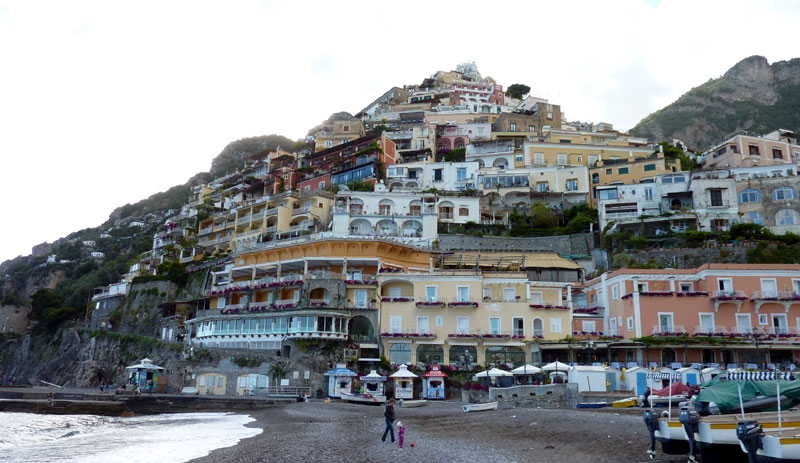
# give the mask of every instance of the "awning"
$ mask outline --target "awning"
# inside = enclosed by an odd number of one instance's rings
[[[448,344],[452,346],[476,346],[478,345],[477,341],[471,341],[473,342],[467,341],[448,341]]]
[[[376,343],[358,343],[358,346],[361,348],[375,349],[379,348],[378,344]]]
[[[418,346],[419,345],[442,345],[444,344],[444,340],[427,340],[423,341],[417,341]]]
[[[386,342],[391,345],[392,344],[411,344],[411,340],[405,339],[394,339],[390,340],[387,340]]]
[[[524,347],[526,343],[516,342],[484,342],[483,344],[486,346],[503,346],[520,347]]]

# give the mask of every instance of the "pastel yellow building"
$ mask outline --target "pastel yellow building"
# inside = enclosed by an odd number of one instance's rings
[[[501,365],[518,366],[533,359],[539,341],[560,339],[566,337],[570,329],[571,315],[570,303],[564,301],[563,293],[568,283],[530,282],[526,272],[493,272],[440,270],[433,274],[383,274],[379,277],[381,298],[380,313],[381,339],[384,353],[391,363],[458,365]]]
[[[613,161],[639,159],[648,157],[654,152],[652,148],[630,145],[625,147],[627,143],[623,141],[608,141],[604,144],[590,144],[577,141],[582,135],[564,135],[561,143],[545,142],[525,142],[523,148],[525,166],[591,166],[602,160],[609,160]]]
[[[655,153],[646,158],[639,158],[620,160],[608,160],[598,161],[594,166],[589,168],[589,176],[592,187],[591,204],[597,204],[596,186],[614,185],[655,182],[656,175],[681,172],[680,161],[671,159],[666,159],[662,153]]]

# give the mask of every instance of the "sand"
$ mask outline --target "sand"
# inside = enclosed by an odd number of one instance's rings
[[[645,451],[648,441],[640,410],[601,409],[597,410],[570,409],[558,410],[501,407],[494,411],[464,413],[457,402],[429,402],[425,407],[405,409],[396,407],[397,418],[407,427],[405,449],[399,449],[398,445],[379,441],[384,428],[383,407],[336,402],[328,403],[312,401],[248,413],[257,420],[250,425],[262,428],[263,434],[242,441],[236,446],[217,450],[194,463],[313,461],[339,462],[430,461],[442,462],[461,461],[564,463],[614,462],[619,463],[648,461]],[[659,455],[658,461],[685,461],[685,457],[678,458]]]

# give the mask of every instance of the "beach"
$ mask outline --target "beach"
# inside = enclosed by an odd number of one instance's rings
[[[397,418],[407,427],[405,449],[380,440],[384,428],[383,407],[334,402],[330,403],[313,401],[255,411],[248,414],[257,420],[247,425],[263,428],[263,433],[240,441],[238,445],[216,450],[206,457],[195,459],[192,463],[233,462],[318,461],[335,462],[374,462],[408,460],[519,462],[535,460],[540,463],[645,462],[648,440],[640,409],[630,410],[606,408],[593,410],[563,409],[506,408],[502,405],[495,411],[464,413],[457,402],[430,402],[424,407],[407,409],[396,407]],[[659,455],[659,461],[684,461],[686,457],[678,458]]]

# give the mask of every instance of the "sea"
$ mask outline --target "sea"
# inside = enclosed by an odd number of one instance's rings
[[[215,449],[233,446],[241,440],[261,433],[262,429],[244,426],[255,420],[250,416],[227,413],[191,413],[152,415],[128,418],[87,415],[54,415],[2,412],[0,416],[0,462],[48,463],[53,462],[98,463],[132,463],[143,462],[178,463],[205,456]]]

